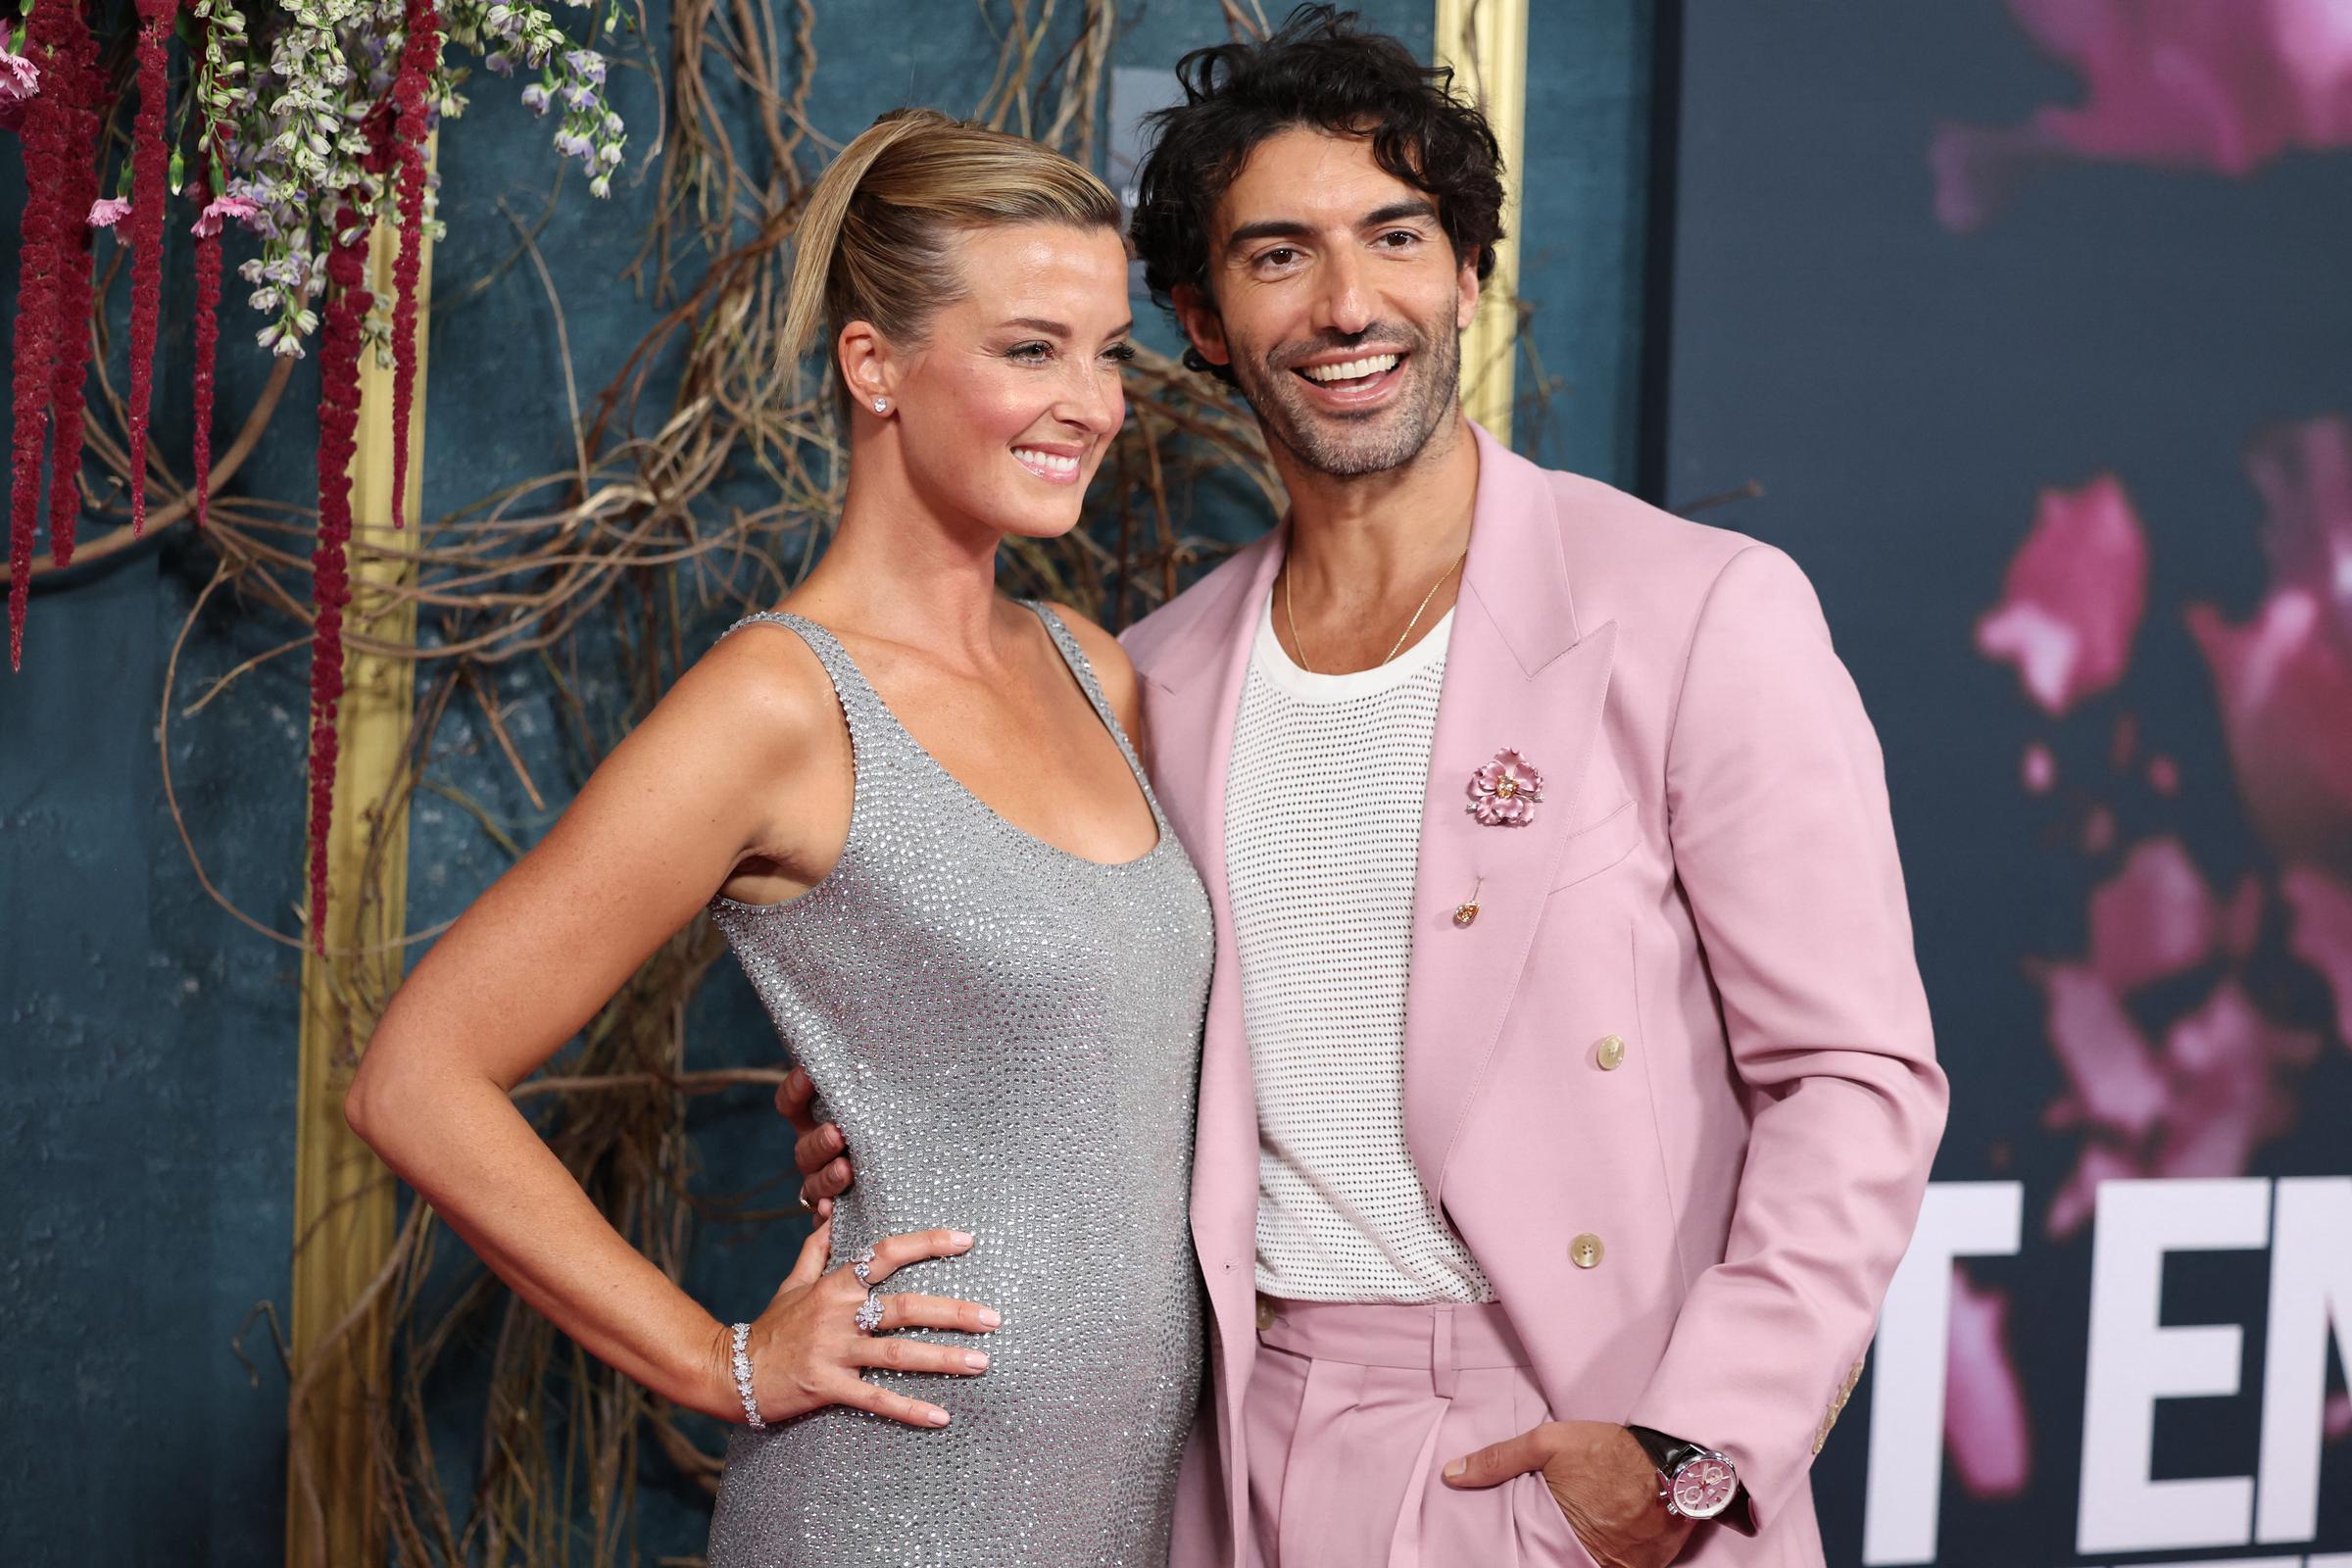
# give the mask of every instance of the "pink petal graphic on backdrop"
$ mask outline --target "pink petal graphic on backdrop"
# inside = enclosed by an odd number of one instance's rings
[[[2132,850],[2121,871],[2090,894],[2089,914],[2092,969],[2119,995],[2196,966],[2210,956],[2216,940],[2217,908],[2208,886],[2178,838],[2167,837],[2142,842]]]
[[[2217,927],[2218,940],[2223,951],[2240,963],[2250,957],[2259,939],[2266,901],[2262,883],[2251,872],[2243,876],[2230,902],[2220,909]]]
[[[2035,795],[2047,794],[2056,783],[2057,767],[2054,756],[2046,745],[2036,742],[2029,745],[2023,756],[2021,766],[2021,779],[2026,791]]]
[[[2084,80],[2084,100],[2077,107],[2045,106],[2019,127],[1942,126],[1931,149],[1938,219],[1956,231],[1978,228],[1995,213],[2016,181],[2037,165],[2060,160],[2112,161],[2243,177],[2291,148],[2320,149],[2352,143],[2352,9],[2334,0],[2230,0],[2226,3],[2179,3],[2175,0],[2012,0],[2012,14],[2047,52],[2075,68]]]
[[[2309,866],[2291,867],[2281,879],[2281,892],[2295,916],[2288,941],[2289,951],[2316,970],[2327,980],[2334,999],[2338,1039],[2352,1047],[2352,888]]]
[[[2253,623],[2231,626],[2209,605],[2190,606],[2186,619],[2212,669],[2233,770],[2255,825],[2280,859],[2314,862],[2339,875],[2352,875],[2352,661],[2326,630],[2323,605],[2310,590],[2292,587],[2272,592]]]
[[[2270,507],[2263,533],[2274,570],[2274,586],[2306,589],[2323,605],[2326,628],[2340,652],[2352,657],[2352,420],[2328,416],[2271,432],[2253,442],[2246,459],[2251,479]]]
[[[1946,1387],[1945,1445],[1963,1488],[1975,1498],[1990,1499],[2014,1496],[2023,1490],[2031,1469],[2030,1434],[2020,1382],[2010,1351],[2007,1327],[2010,1303],[2006,1293],[1974,1285],[1960,1265],[1953,1271]]]
[[[2132,644],[2145,607],[2149,564],[2145,533],[2120,482],[2103,474],[2077,491],[2045,490],[2039,497],[2035,525],[2007,569],[2002,602],[1979,620],[1976,643],[1984,656],[2015,664],[2029,696],[2049,714],[2063,714],[2082,699],[2114,686],[2128,667]]]
[[[2352,1434],[2352,1394],[2337,1392],[2329,1396],[2324,1408],[2324,1432],[2328,1441],[2341,1441]]]
[[[2065,1240],[2075,1234],[2094,1216],[2097,1187],[2108,1180],[2139,1180],[2147,1174],[2141,1165],[2121,1151],[2105,1145],[2085,1146],[2065,1185],[2054,1198],[2047,1222],[2047,1234],[2054,1240]]]
[[[2082,827],[2082,850],[2093,857],[2103,856],[2113,849],[2116,836],[2116,822],[2111,808],[2100,805],[2090,812]]]
[[[2155,1127],[2165,1108],[2166,1085],[2151,1048],[2124,1008],[2114,989],[2093,969],[2077,963],[2041,966],[2038,975],[2045,996],[2047,1032],[2073,1092],[2053,1112],[2053,1120],[2084,1120],[2136,1141]]]
[[[2292,1127],[2295,1101],[2279,1081],[2279,1067],[2306,1067],[2318,1056],[2319,1037],[2313,1032],[2280,1027],[2262,1015],[2235,981],[2224,981],[2199,1010],[2177,1021],[2167,1035],[2163,1063],[2170,1081],[2163,1140],[2149,1174],[2169,1178],[2243,1176],[2255,1147]]]

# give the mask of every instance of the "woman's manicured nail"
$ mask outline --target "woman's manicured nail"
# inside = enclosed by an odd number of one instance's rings
[[[983,1327],[992,1330],[1000,1326],[1003,1321],[1002,1315],[994,1309],[983,1307],[978,1314],[978,1320]]]
[[[926,1413],[926,1421],[935,1426],[944,1426],[949,1424],[950,1418],[949,1414],[946,1410],[934,1408]]]
[[[1464,1459],[1457,1458],[1448,1462],[1444,1471],[1446,1479],[1460,1479],[1466,1471],[1466,1463]]]
[[[990,1358],[986,1353],[975,1351],[966,1351],[963,1358],[966,1365],[974,1370],[985,1370],[989,1364]]]
[[[951,1231],[950,1236],[951,1243],[956,1246],[968,1248],[972,1245],[975,1239],[971,1233],[960,1231]]]

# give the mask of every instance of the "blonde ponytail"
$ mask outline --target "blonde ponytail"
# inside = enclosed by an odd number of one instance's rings
[[[952,243],[962,232],[1003,223],[1053,221],[1084,229],[1119,227],[1118,201],[1098,177],[1060,154],[1025,139],[958,121],[930,109],[899,109],[884,115],[850,143],[820,178],[799,220],[784,329],[785,353],[796,361],[810,351],[821,326],[827,353],[850,320],[869,320],[894,343],[918,345],[936,310],[961,297],[965,287],[953,263]]]

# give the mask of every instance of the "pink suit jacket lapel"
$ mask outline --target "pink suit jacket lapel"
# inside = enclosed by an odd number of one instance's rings
[[[1480,471],[1469,553],[1450,637],[1425,796],[1416,882],[1404,1061],[1405,1129],[1409,1151],[1429,1192],[1443,1200],[1446,1172],[1465,1116],[1479,1093],[1571,832],[1612,802],[1592,800],[1587,764],[1596,750],[1615,643],[1615,623],[1582,630],[1574,611],[1555,491],[1540,470],[1476,427]],[[1470,775],[1505,747],[1517,750],[1544,774],[1544,798],[1526,826],[1480,825],[1468,811]],[[1474,923],[1457,927],[1452,914],[1476,891]]]
[[[1152,706],[1152,751],[1156,794],[1190,852],[1209,897],[1216,926],[1216,957],[1203,1037],[1192,1202],[1194,1240],[1212,1298],[1227,1325],[1247,1324],[1253,1310],[1258,1154],[1253,1072],[1245,1024],[1226,870],[1226,785],[1237,715],[1261,606],[1287,548],[1288,526],[1281,526],[1244,550],[1227,570],[1221,598],[1207,605],[1145,671],[1163,694]]]

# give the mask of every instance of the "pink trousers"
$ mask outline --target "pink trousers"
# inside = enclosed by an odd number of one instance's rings
[[[1484,1491],[1456,1491],[1441,1479],[1444,1464],[1552,1418],[1528,1370],[1525,1352],[1496,1305],[1315,1303],[1266,1300],[1259,1349],[1245,1404],[1250,1519],[1250,1568],[1586,1568],[1593,1564],[1538,1473]]]

